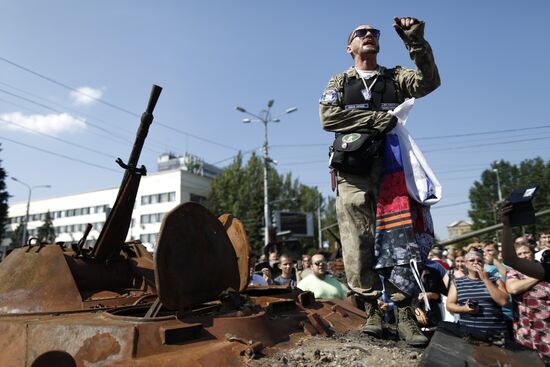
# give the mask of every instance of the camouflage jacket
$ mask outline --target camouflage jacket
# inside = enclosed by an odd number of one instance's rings
[[[322,98],[320,102],[320,118],[323,129],[333,132],[350,132],[360,128],[372,128],[385,132],[390,125],[391,115],[385,111],[377,111],[353,109],[347,110],[343,108],[343,89],[345,79],[354,77],[358,77],[356,70],[352,67],[343,73],[337,74],[330,79],[325,90],[324,97],[328,94],[330,98]],[[418,98],[426,95],[437,88],[440,84],[440,79],[431,48],[427,41],[422,38],[413,42],[405,43],[411,58],[417,67],[417,69],[402,68],[398,66],[394,68],[393,81],[400,101],[413,97]]]

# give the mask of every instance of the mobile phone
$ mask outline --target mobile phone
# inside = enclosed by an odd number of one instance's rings
[[[478,305],[479,305],[477,300],[473,300],[469,299],[466,302],[467,306],[473,309],[474,308],[478,307]]]

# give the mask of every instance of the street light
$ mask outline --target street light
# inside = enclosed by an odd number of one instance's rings
[[[269,242],[270,214],[269,211],[268,182],[268,166],[270,162],[274,162],[269,156],[268,135],[268,131],[267,127],[269,122],[280,122],[279,116],[297,111],[297,107],[288,108],[286,111],[275,117],[271,117],[271,108],[274,104],[274,100],[269,100],[267,104],[267,109],[262,110],[259,115],[252,114],[242,107],[238,106],[236,108],[237,111],[244,113],[253,117],[255,119],[246,118],[242,120],[243,123],[260,122],[264,123],[264,142],[263,149],[264,171],[264,221],[265,225],[264,232],[264,246],[268,246]]]
[[[52,186],[48,185],[39,185],[31,186],[28,184],[12,176],[11,175],[11,179],[27,187],[28,191],[28,197],[26,211],[25,220],[22,232],[22,238],[21,236],[22,241],[21,244],[23,247],[26,243],[27,239],[27,230],[29,218],[29,211],[32,192],[33,189],[38,188],[49,188]]]
[[[501,186],[500,181],[499,172],[497,168],[495,168],[492,170],[496,173],[497,181],[497,185],[498,193],[499,203],[502,202],[503,199],[502,198]]]
[[[503,202],[502,196],[501,185],[500,180],[499,171],[497,168],[493,168],[493,172],[495,172],[496,173],[498,194],[499,204]],[[497,207],[496,209],[497,204],[495,204],[493,208],[495,221],[495,225],[497,222],[497,217],[496,213]],[[499,232],[498,229],[495,233],[496,241],[499,242]]]

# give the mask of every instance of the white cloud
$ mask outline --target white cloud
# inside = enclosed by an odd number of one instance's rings
[[[83,119],[79,119],[67,113],[44,115],[25,115],[19,112],[12,112],[14,113],[0,114],[0,128],[2,128],[14,131],[20,131],[28,133],[32,130],[33,132],[45,133],[57,136],[65,132],[73,132],[85,128],[86,124]]]
[[[75,91],[71,91],[69,96],[73,99],[73,104],[77,106],[86,106],[90,105],[96,101],[96,99],[100,99],[104,92],[100,89],[96,89],[89,87],[80,87]]]

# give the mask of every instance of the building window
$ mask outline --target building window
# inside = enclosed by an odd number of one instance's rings
[[[190,200],[191,202],[195,202],[200,204],[204,204],[206,202],[207,198],[203,196],[190,193]]]
[[[155,244],[156,240],[157,233],[147,233],[149,234],[144,234],[140,235],[140,240],[142,243],[146,243]]]
[[[167,192],[169,193],[164,193],[148,195],[145,195],[141,197],[141,205],[146,205],[159,203],[175,201],[175,192]]]
[[[151,214],[147,214],[141,215],[140,220],[141,224],[157,223],[161,222],[163,218],[165,213],[153,213]]]

